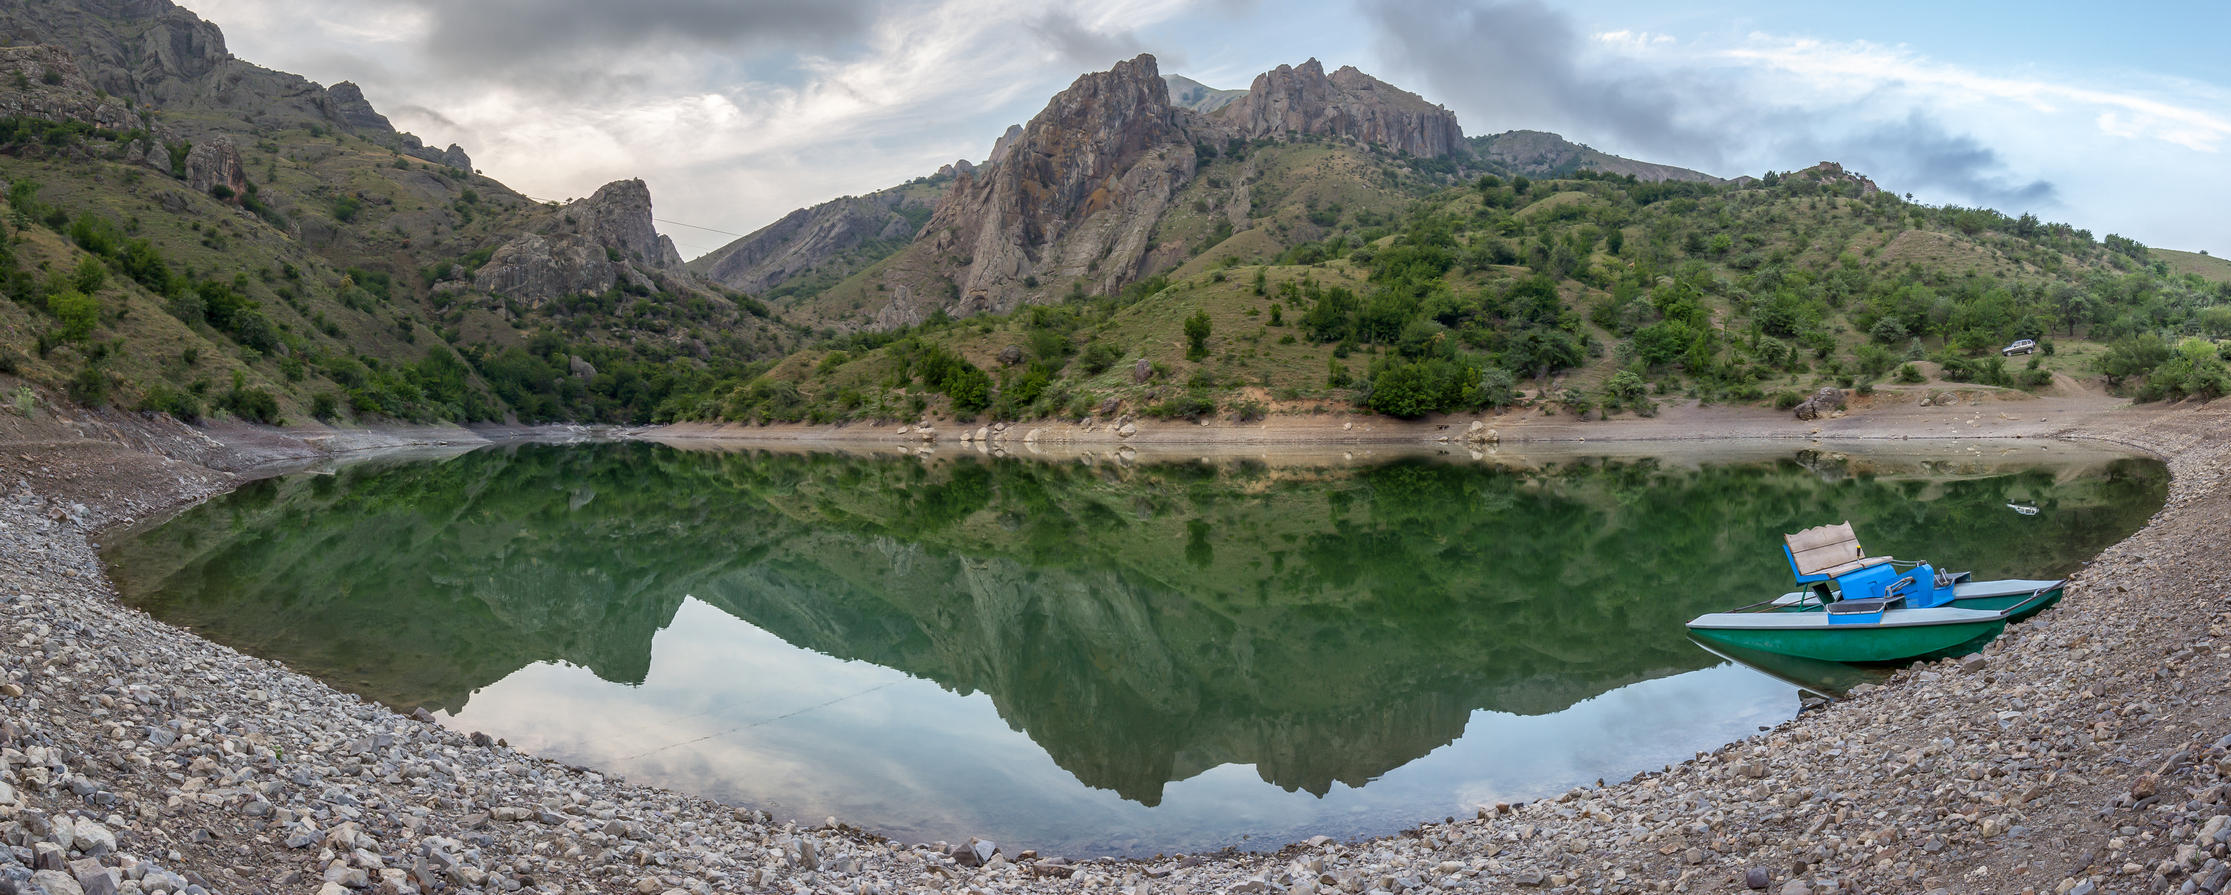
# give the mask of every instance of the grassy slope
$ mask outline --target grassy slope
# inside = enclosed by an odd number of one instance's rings
[[[2204,254],[2155,248],[2149,250],[2155,257],[2165,261],[2172,273],[2196,275],[2215,282],[2231,282],[2231,260]]]

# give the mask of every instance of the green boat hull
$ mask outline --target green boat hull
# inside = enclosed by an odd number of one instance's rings
[[[1738,648],[1832,662],[1859,663],[1899,662],[1941,655],[1951,655],[1981,647],[2002,632],[2007,622],[2005,618],[1963,623],[1888,627],[1853,625],[1767,629],[1698,628],[1690,630],[1695,638]]]

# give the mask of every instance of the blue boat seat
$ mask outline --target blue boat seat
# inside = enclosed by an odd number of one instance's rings
[[[1785,551],[1799,583],[1831,580],[1860,570],[1893,562],[1891,557],[1872,557],[1866,556],[1850,523],[1846,522],[1820,526],[1785,535]]]

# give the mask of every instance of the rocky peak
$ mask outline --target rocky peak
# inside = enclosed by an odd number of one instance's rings
[[[1464,137],[1453,113],[1346,65],[1329,76],[1314,57],[1297,67],[1284,65],[1258,76],[1244,97],[1218,111],[1215,119],[1247,138],[1274,137],[1292,133],[1348,138],[1424,157],[1438,157],[1458,151]]]
[[[682,261],[671,240],[655,232],[649,190],[643,180],[631,179],[607,184],[590,197],[554,210],[530,232],[500,245],[474,277],[475,289],[521,299],[537,305],[568,294],[603,292],[624,281],[648,288],[656,285],[652,272],[681,272]]]
[[[1020,124],[1010,126],[996,141],[987,160],[987,164],[996,164],[1008,155],[1013,143],[1022,136],[1023,130]]]
[[[327,87],[325,92],[330,114],[333,120],[352,129],[386,131],[392,130],[392,125],[386,117],[377,112],[367,99],[358,85],[349,81],[342,81]]]
[[[961,293],[960,312],[1009,309],[1021,300],[1027,279],[1049,281],[1085,277],[1108,291],[1132,279],[1146,255],[1150,231],[1174,193],[1193,175],[1196,158],[1153,56],[1143,54],[1105,71],[1081,76],[994,153],[1001,158],[972,174],[963,174],[925,229],[936,251],[968,259],[955,277]]]
[[[670,239],[656,232],[650,191],[642,179],[628,179],[607,184],[591,196],[566,207],[568,217],[576,218],[583,233],[598,245],[617,249],[631,259],[660,270],[679,268],[682,262]]]

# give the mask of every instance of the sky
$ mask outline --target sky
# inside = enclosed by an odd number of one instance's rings
[[[1149,51],[1163,70],[1219,87],[1245,88],[1257,72],[1311,58],[1356,67],[1454,110],[1467,135],[1545,129],[1608,152],[1732,177],[1835,160],[1921,202],[1988,206],[2171,248],[2231,252],[2231,77],[2231,3],[2116,4],[1882,1],[1857,7],[1736,0],[1674,4],[1641,0],[1547,3],[1530,0],[1116,0],[1094,4],[1021,0],[629,0],[183,0],[222,29],[235,56],[327,84],[353,80],[393,123],[436,146],[461,143],[482,171],[537,199],[573,199],[619,178],[647,180],[664,230],[693,258],[800,207],[898,184],[961,158],[981,160],[1007,125],[1026,121],[1079,74]]]

